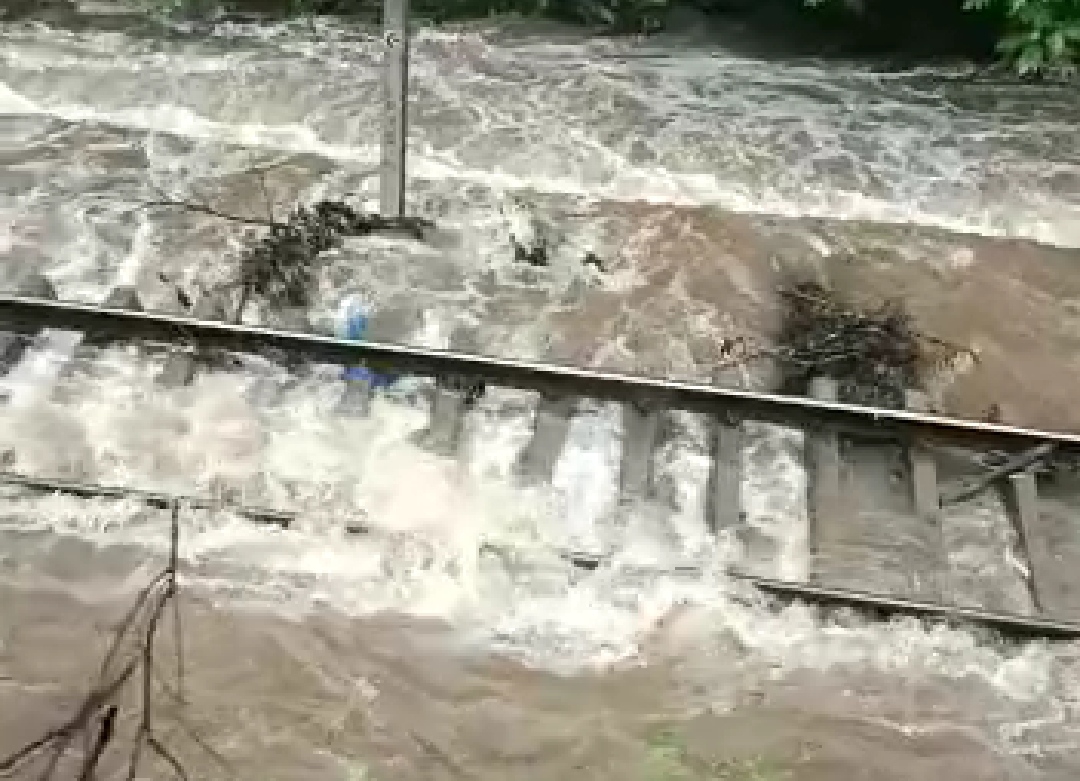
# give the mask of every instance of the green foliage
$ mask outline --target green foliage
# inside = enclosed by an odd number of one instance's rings
[[[693,757],[688,753],[681,739],[673,732],[665,731],[651,737],[648,742],[647,752],[643,768],[642,781],[789,781],[790,773],[762,757],[739,761],[707,761]]]
[[[1003,31],[996,48],[1003,60],[1013,66],[1022,77],[1043,74],[1076,75],[1080,62],[1080,0],[941,0],[947,2],[961,3],[964,10],[976,14],[983,14]],[[854,3],[849,0],[802,0],[804,5],[816,8],[857,9],[860,14],[872,15],[875,11],[873,3]],[[901,3],[904,0],[878,0],[878,4]]]
[[[674,734],[665,732],[652,737],[649,741],[643,769],[643,775],[644,781],[692,781],[693,777],[685,761],[684,755],[685,751],[682,744]]]
[[[1021,75],[1057,74],[1074,75],[1080,62],[1080,0],[940,0],[988,18],[1003,31],[997,48],[1004,60],[1014,66]],[[413,15],[437,22],[485,17],[498,14],[542,17],[593,26],[615,33],[645,33],[661,28],[666,12],[677,0],[412,0]],[[156,13],[198,15],[219,6],[229,9],[261,7],[268,10],[297,14],[342,13],[378,14],[382,0],[138,0]],[[904,0],[791,0],[796,3],[872,18],[893,4],[903,4]],[[707,9],[710,0],[698,0],[697,5]]]
[[[583,22],[601,26],[614,31],[625,32],[647,32],[658,28],[662,25],[663,17],[670,4],[670,0],[571,0],[564,4],[568,10],[572,10]]]
[[[966,10],[1000,14],[1004,18],[1006,33],[998,43],[998,50],[1007,61],[1014,65],[1021,76],[1054,71],[1075,76],[1077,64],[1080,59],[1080,0],[963,0]]]

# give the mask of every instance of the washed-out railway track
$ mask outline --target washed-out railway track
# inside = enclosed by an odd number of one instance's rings
[[[356,341],[194,317],[145,312],[129,299],[129,306],[100,306],[21,295],[0,295],[0,330],[26,347],[42,330],[77,332],[94,348],[117,343],[138,343],[167,350],[183,370],[166,370],[163,383],[190,383],[200,357],[214,353],[283,356],[296,360],[349,366],[373,363],[409,375],[433,377],[426,445],[452,458],[473,399],[486,385],[522,389],[539,393],[532,438],[521,455],[518,472],[530,480],[550,479],[579,398],[618,402],[624,408],[620,492],[624,501],[649,500],[658,421],[669,410],[686,410],[706,416],[710,423],[711,464],[705,521],[713,533],[737,529],[743,520],[741,445],[745,421],[762,421],[805,431],[809,561],[825,563],[804,583],[782,581],[732,570],[731,575],[772,596],[830,606],[848,606],[874,616],[909,615],[952,623],[982,624],[1012,637],[1080,638],[1080,625],[1065,617],[1069,584],[1054,580],[1047,534],[1048,505],[1039,487],[1055,477],[1044,467],[1072,463],[1080,452],[1080,435],[940,417],[917,409],[879,409],[836,402],[834,383],[823,377],[814,382],[812,399],[384,343]],[[991,490],[1003,495],[1024,561],[1032,611],[1027,615],[952,605],[940,578],[946,559],[942,527],[945,509]],[[848,527],[868,514],[881,534],[921,538],[926,556],[914,565],[911,594],[876,594],[834,584],[827,571],[844,569],[844,546],[836,544]],[[132,498],[157,507],[185,506],[228,511],[257,522],[287,529],[299,516],[291,511],[239,506],[223,508],[220,501],[116,486],[89,485],[42,476],[5,473],[0,482],[27,490],[106,498]],[[859,483],[875,481],[863,455],[884,449],[900,454],[903,468],[880,482],[893,488],[863,495],[885,497],[893,506],[883,515],[874,506],[858,508]],[[956,451],[996,455],[992,465],[941,481]],[[568,551],[561,555],[578,567],[591,570],[604,565],[604,554]],[[362,401],[373,393],[358,380],[350,385]],[[1051,502],[1060,516],[1061,491]],[[353,526],[354,533],[370,533],[364,526]],[[197,313],[215,311],[211,305],[195,309]],[[365,402],[353,408],[366,415]]]
[[[1080,525],[1073,520],[1080,503],[1080,478],[1070,466],[1080,462],[1080,435],[947,418],[927,412],[920,393],[911,392],[906,409],[881,409],[838,402],[836,383],[825,377],[814,378],[808,398],[383,343],[344,340],[323,335],[225,323],[223,303],[209,296],[195,303],[192,317],[144,312],[133,289],[115,288],[102,306],[56,301],[51,283],[37,275],[0,299],[0,374],[7,373],[41,331],[78,332],[87,347],[138,341],[170,352],[160,379],[166,386],[190,383],[206,354],[261,354],[294,366],[304,361],[351,366],[369,364],[435,379],[424,446],[454,457],[469,410],[487,384],[539,393],[531,439],[519,457],[518,472],[525,480],[551,480],[580,398],[618,402],[623,409],[619,497],[626,502],[648,501],[653,483],[653,455],[664,415],[670,410],[687,410],[708,418],[711,460],[704,520],[713,534],[732,532],[744,527],[743,466],[744,423],[760,421],[804,431],[807,491],[809,583],[786,582],[735,571],[729,573],[770,595],[824,605],[852,607],[871,615],[903,614],[956,623],[982,624],[1008,635],[1065,639],[1080,637],[1080,625],[1066,619],[1080,607],[1080,589],[1070,581],[1080,561]],[[1002,496],[1024,568],[1030,615],[958,606],[950,600],[944,527],[950,509],[988,492]],[[384,218],[402,219],[405,207],[408,122],[409,0],[383,0],[385,109],[380,172],[380,212]],[[42,476],[0,473],[0,482],[23,489],[89,497],[138,499],[152,506],[224,509],[220,500],[170,495],[131,487],[88,485]],[[885,562],[912,570],[890,573],[908,594],[876,594],[837,585],[835,581],[865,582],[869,564],[852,551],[868,540],[888,549],[890,539],[901,541]],[[287,528],[299,518],[294,512],[232,505],[227,510],[258,523]],[[368,414],[373,389],[354,379],[345,391],[353,414]],[[602,553],[566,551],[562,555],[577,567],[593,570],[605,564]],[[1060,561],[1050,541],[1065,529],[1077,561]],[[372,533],[362,525],[354,525],[355,533]]]

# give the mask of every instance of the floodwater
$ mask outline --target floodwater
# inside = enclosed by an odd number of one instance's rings
[[[807,576],[800,433],[753,426],[745,449],[747,518],[759,543],[709,538],[702,523],[705,423],[691,415],[675,417],[655,458],[661,497],[646,506],[616,507],[619,410],[585,404],[549,486],[521,487],[511,478],[537,399],[494,388],[469,418],[460,460],[440,459],[413,444],[427,417],[408,386],[378,398],[370,420],[337,413],[341,384],[333,367],[310,367],[297,376],[264,362],[202,374],[191,388],[163,389],[154,380],[163,358],[134,349],[78,350],[76,337],[52,333],[6,377],[0,441],[7,467],[35,474],[214,495],[239,492],[248,503],[299,510],[302,520],[286,533],[252,525],[227,513],[182,513],[183,708],[158,691],[155,724],[194,778],[424,779],[1068,779],[1080,772],[1080,650],[1074,644],[1006,644],[975,632],[820,615],[803,605],[774,610],[721,573],[733,561],[785,579]],[[380,236],[336,250],[321,280],[310,326],[330,330],[343,296],[362,295],[374,305],[373,335],[395,341],[711,377],[713,344],[739,324],[682,284],[643,287],[660,213],[704,213],[730,228],[724,251],[737,256],[750,224],[830,225],[823,234],[840,248],[873,239],[900,256],[925,233],[1038,242],[1038,253],[1073,253],[1080,245],[1080,101],[1069,87],[996,84],[959,68],[887,72],[862,64],[755,58],[694,39],[588,40],[567,32],[492,25],[418,33],[413,71],[410,208],[439,224],[428,242]],[[4,285],[31,268],[49,276],[63,298],[100,302],[115,284],[136,285],[146,308],[178,311],[176,293],[158,274],[193,292],[227,282],[250,228],[146,203],[170,199],[194,200],[242,217],[282,216],[294,203],[332,196],[372,204],[379,124],[377,39],[369,29],[334,21],[177,27],[167,34],[135,19],[94,16],[70,23],[9,23],[0,28],[0,250]],[[169,517],[133,503],[30,496],[6,488],[0,502],[0,753],[66,719],[96,673],[109,628],[165,559]],[[1011,536],[993,499],[950,515],[950,567],[963,601],[1029,611]],[[550,243],[552,267],[532,270],[513,263],[513,241]],[[581,573],[556,555],[566,547],[613,552],[610,566]],[[664,237],[666,267],[676,280],[681,250],[701,238],[689,230]],[[158,651],[160,677],[174,680],[173,637],[166,627]],[[756,282],[718,266],[714,272],[752,299]],[[603,274],[580,262],[587,251],[612,262]],[[361,516],[374,534],[350,537],[344,527]],[[702,575],[673,574],[674,563],[700,565]],[[120,739],[100,774],[117,771]],[[697,278],[709,285],[710,268],[695,256]],[[868,567],[865,589],[888,585]],[[150,761],[142,777],[171,775]],[[124,700],[124,730],[135,713]]]

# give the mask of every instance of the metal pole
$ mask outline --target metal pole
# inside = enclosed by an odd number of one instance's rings
[[[404,216],[405,201],[407,121],[409,37],[408,32],[409,0],[383,0],[383,37],[384,49],[383,74],[384,125],[381,152],[380,211],[383,218],[399,218]]]

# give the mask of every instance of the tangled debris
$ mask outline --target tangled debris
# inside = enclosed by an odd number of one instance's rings
[[[519,242],[514,236],[511,236],[511,240],[514,251],[514,258],[517,263],[525,263],[534,267],[548,267],[550,264],[550,256],[548,244],[545,240],[539,240],[530,247],[527,247]]]
[[[568,237],[565,232],[557,230],[549,223],[538,218],[533,208],[518,198],[513,198],[511,205],[529,226],[523,239],[512,230],[509,237],[513,253],[513,262],[537,268],[547,268],[551,266],[556,250],[568,245]],[[592,249],[579,256],[579,262],[584,268],[593,267],[596,272],[603,273],[607,271],[607,263]],[[499,205],[499,211],[507,222],[512,222],[506,207]]]
[[[285,223],[273,223],[268,234],[241,255],[239,266],[239,281],[241,292],[240,313],[251,296],[257,296],[270,305],[289,308],[310,306],[317,273],[325,261],[323,253],[340,245],[343,237],[360,237],[383,231],[404,231],[421,240],[425,229],[433,226],[429,221],[416,217],[389,218],[359,212],[344,202],[324,200],[309,208],[300,205],[292,211]]]
[[[225,213],[204,204],[167,199],[142,204],[146,207],[174,207],[248,225],[267,228],[269,232],[240,255],[237,279],[229,286],[236,285],[240,291],[239,302],[234,319],[239,322],[246,306],[254,296],[275,308],[305,308],[311,305],[318,272],[326,261],[324,253],[341,245],[343,238],[367,236],[379,232],[404,232],[421,241],[426,230],[435,227],[431,221],[417,217],[386,218],[377,214],[363,213],[342,201],[323,200],[310,207],[296,206],[284,222],[271,218],[247,218]],[[178,296],[189,308],[191,297],[178,287]]]
[[[877,308],[862,312],[843,304],[835,295],[818,284],[805,282],[779,290],[784,302],[784,317],[775,353],[783,372],[785,391],[805,394],[811,377],[823,375],[836,379],[841,401],[882,407],[903,408],[906,390],[917,385],[924,338],[915,328],[911,317],[899,301],[887,301]]]
[[[551,266],[551,248],[548,242],[542,239],[537,241],[530,246],[523,245],[512,235],[511,241],[514,252],[514,262],[521,263],[537,268],[546,268]],[[607,269],[603,260],[594,251],[587,251],[581,258],[582,267],[593,267],[597,272],[605,273]]]

